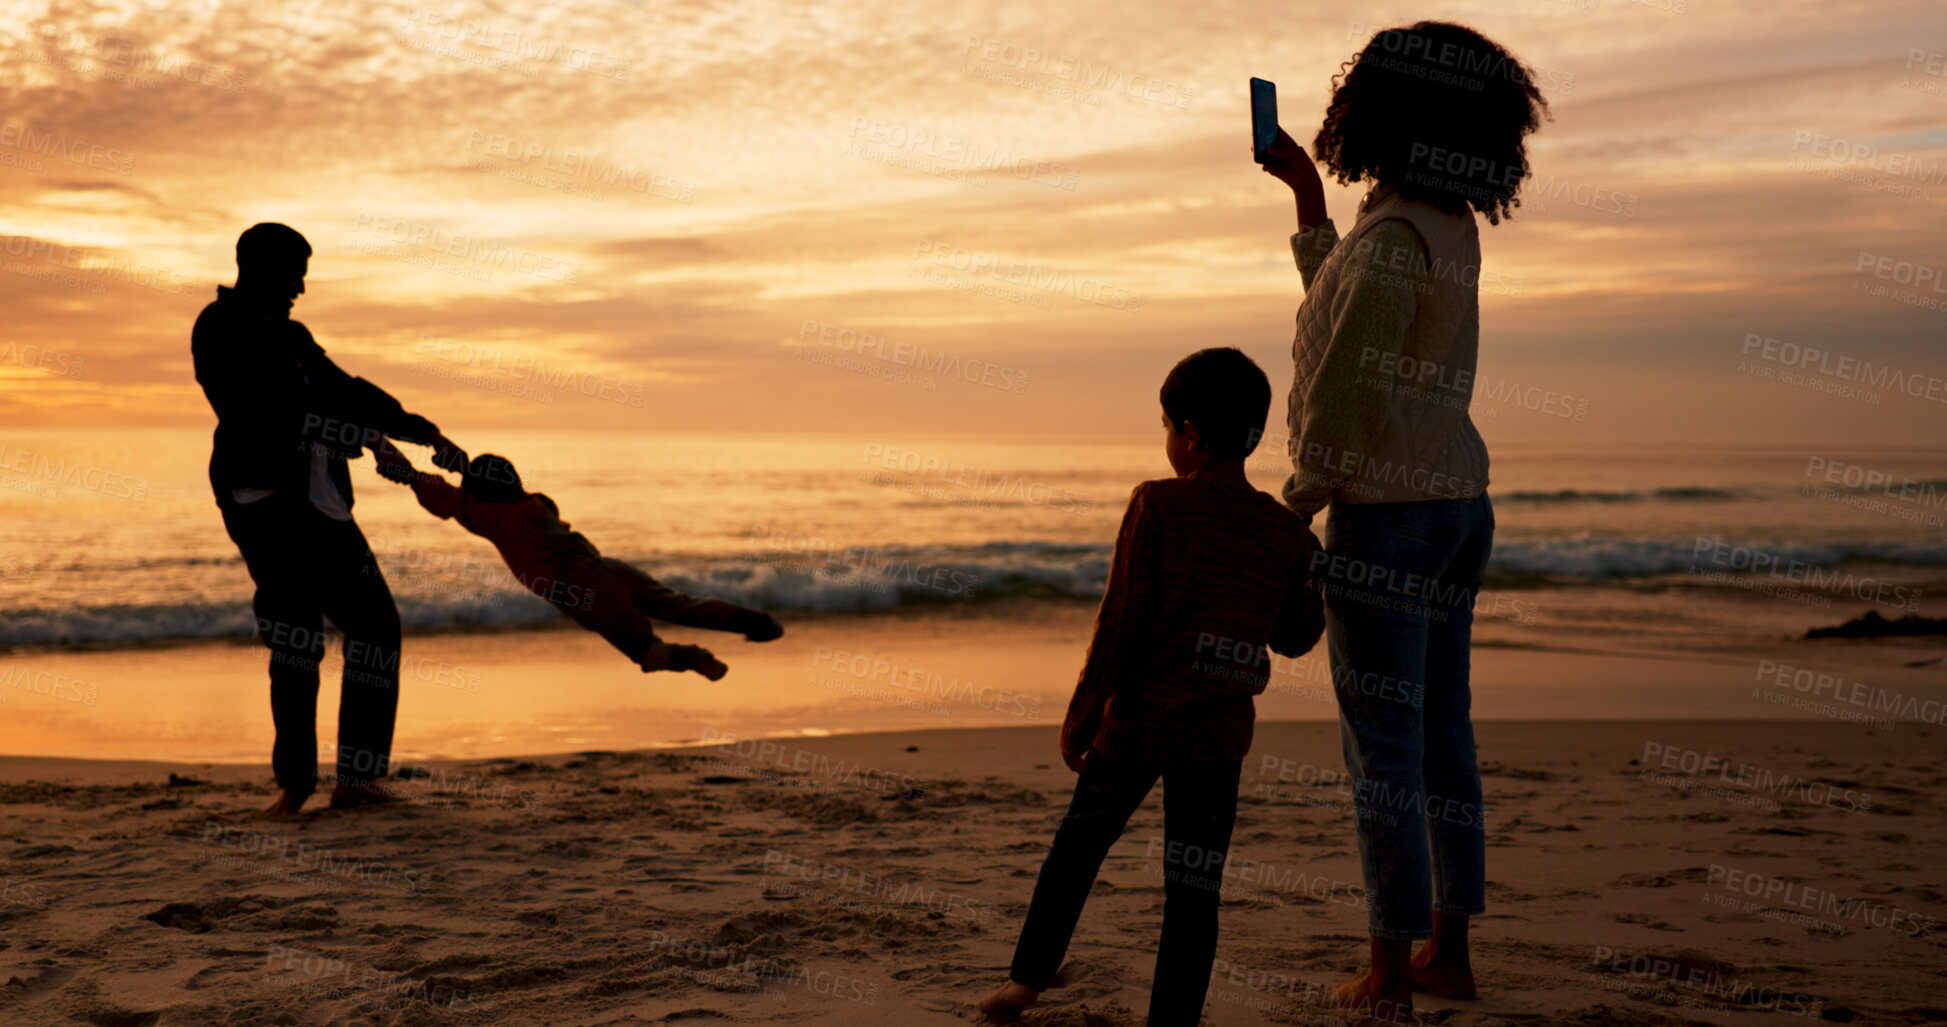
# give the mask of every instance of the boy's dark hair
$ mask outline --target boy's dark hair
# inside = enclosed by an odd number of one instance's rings
[[[1159,394],[1164,411],[1179,434],[1185,432],[1185,422],[1195,422],[1205,445],[1219,457],[1241,460],[1250,455],[1261,439],[1271,400],[1271,387],[1265,374],[1246,354],[1233,347],[1202,349],[1180,360],[1166,377]]]
[[[463,475],[463,491],[477,501],[488,502],[516,502],[527,496],[521,480],[510,460],[494,454],[483,454],[472,458]]]
[[[1471,205],[1495,225],[1517,205],[1521,182],[1531,175],[1523,141],[1550,114],[1530,69],[1500,46],[1466,26],[1426,19],[1405,27],[1380,31],[1335,74],[1327,113],[1313,141],[1313,154],[1342,185],[1371,178],[1398,191],[1403,198],[1422,201],[1457,215]]]
[[[255,224],[241,234],[236,243],[236,258],[239,268],[255,268],[270,265],[287,265],[312,256],[312,249],[308,242],[300,233],[284,224],[267,222]]]

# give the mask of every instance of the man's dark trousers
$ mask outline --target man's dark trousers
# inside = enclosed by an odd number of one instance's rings
[[[357,523],[326,517],[301,491],[285,489],[251,504],[239,504],[227,496],[218,499],[227,532],[238,547],[256,587],[253,604],[259,638],[270,650],[270,691],[275,734],[272,762],[280,789],[300,798],[316,791],[318,749],[316,724],[319,666],[325,651],[322,620],[326,617],[344,633],[344,658],[337,738],[337,781],[357,788],[386,777],[396,716],[401,648],[401,624],[390,590]]]

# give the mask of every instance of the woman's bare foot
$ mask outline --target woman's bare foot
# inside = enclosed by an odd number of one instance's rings
[[[304,795],[295,795],[288,791],[280,791],[278,797],[259,814],[264,818],[279,818],[297,815],[309,797],[308,793]]]
[[[1010,980],[982,1000],[977,1008],[991,1020],[1009,1021],[1015,1018],[1024,1010],[1038,1002],[1039,992],[1026,986]]]
[[[1335,989],[1332,996],[1339,1006],[1360,1011],[1390,1022],[1411,1022],[1413,1018],[1412,994],[1408,977],[1411,948],[1410,939],[1370,938],[1370,970]]]
[[[1341,1007],[1365,1013],[1379,1019],[1397,1023],[1412,1023],[1414,1014],[1410,989],[1402,987],[1394,991],[1375,985],[1373,973],[1368,971],[1355,979],[1338,986],[1333,993],[1334,1002]]]
[[[1465,966],[1456,967],[1441,965],[1431,960],[1423,960],[1417,954],[1409,976],[1414,989],[1438,997],[1463,1000],[1470,1000],[1477,997],[1475,981],[1470,969]]]
[[[357,784],[341,783],[335,786],[328,806],[335,810],[349,809],[369,805],[392,803],[400,801],[396,795],[376,782],[362,782]]]
[[[1415,989],[1443,998],[1468,1000],[1476,998],[1476,986],[1469,959],[1467,937],[1467,917],[1435,912],[1434,921],[1434,934],[1414,956],[1409,969],[1409,980]]]

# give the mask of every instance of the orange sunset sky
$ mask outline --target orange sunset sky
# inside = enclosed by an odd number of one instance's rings
[[[286,221],[314,244],[309,291],[294,311],[340,363],[449,427],[1141,434],[1154,429],[1156,385],[1173,359],[1202,345],[1240,345],[1284,388],[1299,279],[1290,261],[1291,195],[1249,160],[1247,76],[1278,82],[1282,125],[1308,144],[1336,69],[1376,28],[1429,16],[1470,23],[1536,67],[1555,117],[1530,144],[1537,178],[1514,221],[1484,231],[1482,387],[1525,390],[1482,428],[1490,440],[1934,442],[1947,396],[1947,215],[1947,9],[1925,2],[1528,0],[1479,4],[731,2],[460,5],[9,3],[0,15],[0,234],[4,239],[0,417],[12,428],[213,424],[190,371],[189,326],[217,283],[232,280],[235,235],[256,220]],[[1870,402],[1759,378],[1739,362],[1785,366],[1807,347],[1852,362],[1818,376],[1843,382],[1861,360],[1920,384]],[[936,365],[930,390],[832,365],[841,356],[884,374],[908,373],[919,349]],[[507,383],[552,387],[561,403],[510,400]],[[1342,228],[1363,186],[1327,188]],[[864,356],[839,350],[859,332],[889,340]],[[1585,404],[1581,420],[1556,416],[1555,403]]]

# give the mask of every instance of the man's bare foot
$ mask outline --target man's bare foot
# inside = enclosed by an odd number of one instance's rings
[[[1411,992],[1409,988],[1385,989],[1376,984],[1373,972],[1369,971],[1333,990],[1333,999],[1338,1006],[1368,1014],[1382,1020],[1398,1023],[1412,1023],[1414,1015]]]
[[[295,795],[288,791],[280,791],[278,797],[259,814],[264,818],[279,818],[297,815],[309,797],[308,793],[304,795]]]
[[[1470,967],[1464,963],[1452,965],[1428,947],[1416,953],[1409,971],[1410,983],[1414,989],[1442,998],[1469,1000],[1476,998],[1476,983]]]
[[[391,803],[400,801],[398,797],[389,790],[376,782],[362,782],[357,784],[341,783],[335,786],[329,804],[330,809],[338,810],[354,808],[362,806]]]
[[[976,1008],[991,1020],[1009,1021],[1017,1017],[1024,1010],[1038,1002],[1039,992],[1026,986],[1010,980],[981,1001]]]

